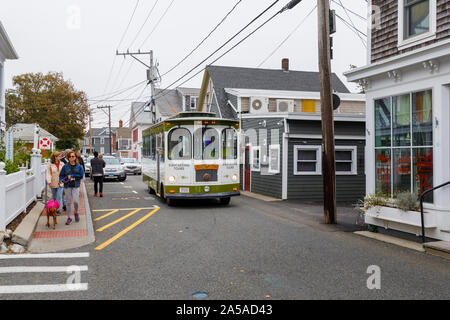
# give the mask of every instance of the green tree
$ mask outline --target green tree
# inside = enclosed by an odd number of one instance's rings
[[[82,139],[87,122],[89,111],[86,94],[82,91],[76,90],[71,82],[64,79],[62,73],[51,72],[45,75],[41,73],[29,73],[13,77],[13,87],[15,88],[6,90],[6,120],[9,126],[18,123],[37,123],[43,128],[60,139],[61,143],[75,139]]]

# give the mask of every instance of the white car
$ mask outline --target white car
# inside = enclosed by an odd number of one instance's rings
[[[118,158],[110,156],[104,156],[103,159],[106,163],[106,165],[104,169],[104,179],[116,179],[119,181],[125,181],[127,177],[125,172]]]
[[[141,175],[142,173],[142,166],[140,163],[139,164],[135,158],[121,158],[120,161],[124,170],[128,175],[128,173],[136,175],[137,174]]]

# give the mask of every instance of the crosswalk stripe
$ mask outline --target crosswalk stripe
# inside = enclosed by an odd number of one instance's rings
[[[57,253],[35,254],[22,254],[8,255],[4,254],[0,255],[0,260],[7,259],[42,259],[63,258],[61,259],[68,258],[86,258],[90,257],[88,252],[84,252],[82,253]]]
[[[80,283],[78,284],[63,284],[41,285],[20,285],[4,286],[0,286],[0,294],[5,294],[26,293],[53,293],[71,291],[84,291],[88,290],[88,283]]]
[[[5,273],[36,273],[40,272],[44,273],[59,272],[72,272],[75,267],[77,271],[88,271],[88,267],[87,265],[84,265],[80,266],[24,266],[4,267],[0,267],[0,274]]]

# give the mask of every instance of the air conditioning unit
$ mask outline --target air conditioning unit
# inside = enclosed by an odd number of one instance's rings
[[[268,111],[268,107],[269,103],[268,98],[260,97],[252,97],[250,103],[250,112],[253,113],[267,113]]]
[[[294,112],[294,101],[292,100],[277,100],[277,112]]]

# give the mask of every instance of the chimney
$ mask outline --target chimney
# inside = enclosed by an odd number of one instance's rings
[[[122,128],[123,126],[123,122],[121,119],[119,122],[119,128]]]
[[[289,72],[289,60],[288,58],[284,58],[283,60],[282,58],[282,70],[286,72]]]

